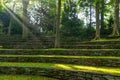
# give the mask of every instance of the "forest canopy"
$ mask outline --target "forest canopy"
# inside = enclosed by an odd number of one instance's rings
[[[119,29],[120,31],[119,23],[120,25],[119,18],[119,0],[1,0],[0,11],[0,16],[2,16],[0,20],[1,27],[2,31],[2,34],[10,34],[8,35],[15,34],[22,34],[24,38],[25,37],[26,37],[29,32],[31,32],[36,35],[40,35],[42,34],[51,36],[55,36],[56,38],[61,37],[72,37],[87,38],[91,38],[100,39],[100,37],[108,36],[110,35],[115,36],[119,36]],[[5,5],[3,6],[2,7],[2,2]],[[58,39],[55,41],[59,42]]]

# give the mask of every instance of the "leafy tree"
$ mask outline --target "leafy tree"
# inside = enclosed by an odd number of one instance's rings
[[[1,33],[2,33],[6,34],[7,32],[7,28],[9,24],[10,19],[9,21],[10,16],[9,15],[4,7],[3,0],[0,0],[0,22],[1,26],[0,24],[1,29]]]
[[[82,21],[79,19],[78,18],[77,6],[76,1],[68,0],[66,0],[65,4],[64,5],[64,10],[62,14],[62,25],[63,25],[61,29],[62,35],[66,36],[70,36],[68,37],[73,36],[78,36],[82,35],[83,29],[83,21]]]
[[[0,11],[3,11],[3,6],[2,8],[3,0],[0,0]]]
[[[36,4],[31,5],[33,6],[28,9],[28,10],[30,21],[30,23],[34,26],[31,28],[33,28],[35,32],[40,33],[41,33],[39,29],[42,29],[42,33],[44,33],[48,34],[49,32],[53,33],[54,32],[54,28],[56,23],[56,17],[55,19],[56,15],[56,1],[54,0],[50,1],[52,0],[47,1],[49,0],[41,0],[39,1],[37,0],[33,2]]]
[[[92,9],[94,9],[94,1],[96,0],[78,0],[78,3],[80,7],[80,10],[81,8],[84,12],[85,11],[87,19],[88,17],[89,19],[89,25],[87,26],[91,28],[93,24],[92,21],[93,13]]]
[[[1,26],[0,26],[2,30],[2,33],[6,34],[7,32],[7,28],[9,25],[10,18],[9,14],[6,13],[8,12],[3,11],[5,12],[0,12],[0,20]]]

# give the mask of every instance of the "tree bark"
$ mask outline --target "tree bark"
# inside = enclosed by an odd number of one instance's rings
[[[9,37],[11,35],[11,31],[12,23],[12,18],[13,20],[11,13],[10,16],[10,22],[8,28],[8,33],[7,33]],[[13,8],[12,6],[12,11],[14,12],[16,4],[14,0]]]
[[[23,21],[23,25],[22,38],[25,39],[26,39],[28,31],[27,28],[28,30],[27,25],[28,21],[27,10],[28,5],[30,0],[22,0],[23,8],[23,19],[22,17]]]
[[[11,34],[11,30],[12,20],[12,16],[10,14],[10,22],[8,27],[8,31],[7,35],[10,36]]]
[[[114,23],[113,32],[113,36],[119,36],[119,29],[118,31],[119,23],[119,0],[114,0]]]
[[[90,21],[89,26],[91,29],[92,25],[92,5],[90,3]]]
[[[100,28],[99,16],[99,10],[100,6],[98,2],[96,2],[96,34],[95,38],[96,40],[100,39],[100,29],[99,26]]]
[[[60,46],[60,35],[59,31],[60,27],[60,20],[61,8],[61,0],[58,0],[58,6],[57,19],[56,29],[55,40],[55,48],[59,48]]]
[[[105,28],[104,25],[104,16],[105,4],[105,0],[102,0],[102,5],[101,18],[101,30],[100,30],[103,35],[104,33]]]

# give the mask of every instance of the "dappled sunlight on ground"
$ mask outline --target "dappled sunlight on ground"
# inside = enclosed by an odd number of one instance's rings
[[[67,64],[61,64],[47,63],[22,63],[16,62],[18,63],[14,62],[0,62],[0,66],[20,66],[33,67],[31,66],[38,67],[51,68],[63,69],[68,70],[79,70],[77,71],[82,70],[90,72],[92,71],[93,73],[93,71],[98,72],[110,73],[115,74],[120,74],[120,68],[106,67],[102,67],[88,66],[79,65]]]
[[[98,67],[87,66],[75,65],[71,65],[59,64],[55,64],[55,67],[69,70],[84,70],[85,71],[86,70],[91,72],[95,71],[95,72],[99,71],[98,72],[110,73],[114,74],[112,73],[116,74],[120,74],[120,69],[118,68],[108,68],[100,67],[102,68]]]
[[[71,66],[62,64],[55,64],[54,66],[58,68],[67,69],[68,70],[72,70],[73,68]]]
[[[85,66],[81,66],[73,65],[72,67],[78,70],[84,70],[97,71],[103,72],[112,73],[120,74],[120,69],[118,68],[113,68],[115,69],[111,68],[101,68],[97,67]]]

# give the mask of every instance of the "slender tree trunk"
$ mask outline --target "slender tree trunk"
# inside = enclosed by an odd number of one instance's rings
[[[96,40],[100,39],[100,29],[99,26],[100,28],[99,16],[99,10],[100,6],[98,2],[96,4],[96,34],[95,38]]]
[[[8,33],[7,33],[9,37],[11,35],[11,31],[12,23],[12,18],[13,20],[11,13],[10,16],[10,22],[8,28]],[[15,0],[12,8],[13,12],[14,12],[16,4],[15,2]]]
[[[118,31],[119,23],[119,0],[114,0],[114,23],[113,32],[113,36],[119,36],[119,29]]]
[[[60,27],[60,19],[61,7],[61,0],[58,0],[58,6],[57,19],[56,31],[55,38],[55,48],[59,48],[60,46],[60,35],[59,31]]]
[[[27,12],[27,8],[30,0],[22,0],[23,8],[23,19],[22,17],[23,21],[23,26],[22,37],[24,40],[27,36],[28,31],[27,28],[28,19]]]
[[[7,35],[10,36],[11,34],[11,29],[12,21],[12,17],[10,15],[10,22],[8,27],[8,31]]]
[[[105,4],[105,0],[102,0],[102,5],[101,18],[101,33],[104,34],[105,27],[104,26],[104,16]]]
[[[56,28],[57,22],[56,23],[57,17],[57,8],[56,10],[57,6],[58,5],[55,5],[54,14],[55,18],[54,16],[54,24],[53,31],[54,35],[56,32]]]
[[[92,25],[92,5],[90,3],[90,21],[89,26],[91,29]]]
[[[23,7],[23,16],[22,20],[23,18],[23,23],[22,28],[23,26],[22,30],[23,28],[22,33],[22,37],[24,40],[27,36],[27,32],[26,21],[26,12],[27,14],[26,8]]]

